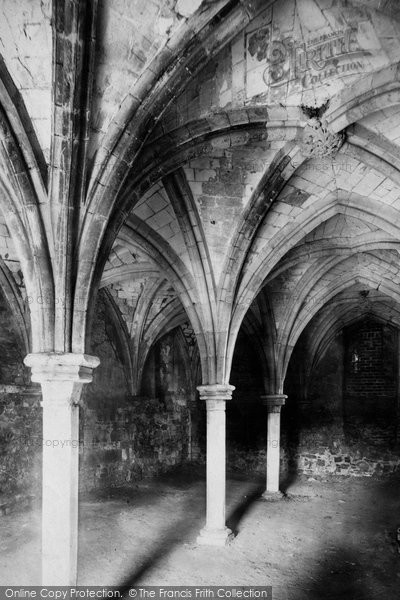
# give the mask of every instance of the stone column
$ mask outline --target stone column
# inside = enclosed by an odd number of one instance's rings
[[[197,539],[198,544],[221,546],[226,545],[233,536],[232,532],[225,526],[225,515],[226,465],[226,423],[225,404],[231,397],[235,386],[214,384],[198,387],[200,399],[206,401],[207,417],[207,454],[206,458],[207,466],[206,523]]]
[[[280,416],[281,408],[285,403],[287,396],[282,394],[277,394],[273,395],[266,395],[261,397],[267,408],[268,414],[267,447],[266,474],[266,489],[263,495],[264,499],[269,499],[278,498],[282,495],[279,489],[280,455]]]
[[[92,370],[99,365],[99,358],[82,354],[64,353],[28,354],[24,361],[27,366],[31,367],[32,381],[41,383],[42,392],[43,424],[42,508],[42,585],[76,585],[77,573],[78,503],[79,449],[79,402],[83,385],[92,381]]]

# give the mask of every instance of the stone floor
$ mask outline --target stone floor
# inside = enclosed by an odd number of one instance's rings
[[[195,539],[204,519],[204,480],[199,473],[186,472],[154,480],[142,481],[137,487],[115,491],[110,495],[92,495],[81,498],[80,526],[79,585],[273,585],[275,598],[285,600],[376,600],[396,600],[400,594],[400,554],[397,547],[396,530],[400,522],[400,480],[387,480],[333,478],[324,481],[299,478],[290,485],[287,498],[277,502],[267,502],[259,499],[262,482],[237,475],[229,478],[227,491],[229,522],[238,535],[228,548],[197,547]],[[0,520],[0,583],[19,586],[39,584],[40,545],[39,541],[40,511],[33,511],[2,516]]]

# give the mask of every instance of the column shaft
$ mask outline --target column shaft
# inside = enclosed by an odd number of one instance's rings
[[[225,408],[226,400],[231,398],[231,394],[234,387],[226,385],[199,386],[200,399],[206,400],[207,416],[207,459],[206,525],[197,539],[197,543],[222,546],[227,544],[232,537],[232,532],[225,526],[226,480],[226,423]]]
[[[225,428],[226,424],[225,401],[221,401],[207,400],[207,492],[206,525],[207,529],[212,530],[224,529],[225,525],[226,463],[226,438]]]
[[[43,403],[43,456],[42,479],[42,582],[46,585],[76,585],[77,561],[78,501],[79,430],[79,406],[70,404],[73,384],[68,381],[56,384],[42,383]]]
[[[281,408],[285,403],[287,396],[282,394],[276,394],[263,396],[262,399],[267,407],[268,412],[267,433],[266,471],[266,489],[263,495],[264,498],[269,499],[275,496],[279,497],[280,493],[279,488],[280,464],[280,419]]]
[[[91,372],[99,363],[97,358],[84,355],[50,353],[46,354],[28,355],[24,362],[32,368],[32,380],[41,383],[42,391],[43,423],[42,509],[42,585],[52,585],[57,586],[76,585],[77,577],[78,504],[79,450],[79,411],[78,404],[84,383],[91,381]]]
[[[268,411],[267,438],[267,449],[266,472],[266,492],[275,493],[279,492],[280,452],[280,412],[276,412]]]

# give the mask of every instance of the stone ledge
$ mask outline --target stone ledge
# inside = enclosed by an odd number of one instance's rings
[[[27,385],[4,384],[0,384],[0,393],[13,394],[34,395],[41,396],[41,390],[39,386],[35,387]]]

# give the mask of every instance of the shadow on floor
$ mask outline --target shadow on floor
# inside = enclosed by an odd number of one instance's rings
[[[378,481],[365,484],[341,478],[325,484],[323,489],[331,488],[335,491],[327,494],[330,503],[318,503],[318,520],[312,509],[304,512],[310,520],[298,530],[304,532],[310,527],[318,545],[308,550],[308,554],[303,560],[304,570],[299,570],[297,564],[300,559],[298,553],[289,578],[286,573],[281,574],[282,580],[286,580],[287,600],[384,600],[398,598],[399,572],[395,535],[398,515],[400,486],[398,481]],[[189,553],[194,540],[204,522],[205,506],[205,480],[192,472],[190,482],[183,473],[169,474],[154,483],[156,491],[163,489],[173,498],[177,491],[184,489],[183,500],[179,505],[179,514],[174,515],[157,530],[157,536],[131,558],[130,569],[119,583],[118,589],[123,597],[127,597],[128,590],[150,576],[153,569],[168,573],[173,563],[165,565],[164,562],[177,547],[187,545]],[[259,498],[264,488],[264,479],[250,481],[245,477],[229,475],[227,497],[239,499],[229,507],[227,524],[234,532],[240,534],[241,524],[256,503],[264,501]],[[274,511],[258,511],[259,515],[274,512],[278,530],[288,516],[288,510],[280,511],[278,505]],[[289,553],[296,549],[293,544],[302,546],[302,537],[284,537],[285,547]],[[334,528],[324,526],[324,518],[340,520]],[[320,488],[311,482],[310,490],[316,492],[311,498],[320,499]],[[292,502],[284,501],[281,508],[295,505],[297,496],[293,495]],[[351,503],[351,509],[344,514],[341,507],[347,502]],[[264,531],[269,531],[266,519],[263,520]],[[315,538],[316,521],[321,529]],[[171,511],[174,505],[169,505]]]
[[[122,597],[126,595],[129,589],[137,584],[147,572],[151,570],[175,548],[185,542],[189,543],[199,532],[204,523],[205,507],[205,488],[202,489],[202,498],[199,502],[199,490],[197,485],[189,494],[182,511],[183,516],[178,522],[174,521],[172,525],[161,532],[158,541],[150,552],[140,558],[137,565],[117,587]],[[262,501],[260,498],[265,486],[259,482],[252,484],[240,477],[234,478],[236,483],[243,481],[242,500],[230,512],[226,525],[237,535],[240,530],[240,523],[255,501]],[[172,473],[162,477],[159,481],[179,489],[192,487],[194,482],[200,483],[199,474],[191,473],[191,480],[185,479],[184,473]]]
[[[152,548],[143,555],[135,559],[135,566],[117,586],[122,596],[126,595],[131,587],[136,585],[146,573],[153,568],[177,546],[190,541],[200,529],[203,523],[205,511],[205,493],[203,489],[199,493],[199,486],[205,487],[205,466],[196,466],[189,468],[173,469],[147,482],[142,482],[140,487],[147,484],[152,490],[153,502],[158,498],[154,493],[154,489],[167,490],[171,492],[184,490],[188,492],[188,497],[181,508],[182,518],[173,522],[159,533],[158,540],[154,543]],[[134,497],[131,502],[135,503]]]
[[[137,564],[131,572],[127,574],[124,580],[116,586],[122,596],[126,595],[129,589],[137,584],[145,574],[153,568],[172,551],[175,547],[184,543],[184,539],[189,539],[192,534],[200,529],[199,519],[195,518],[190,520],[186,517],[170,526],[160,533],[160,538],[151,551],[136,560]],[[193,501],[193,496],[187,500],[187,507],[188,515]]]
[[[249,488],[249,486],[245,489],[240,503],[230,511],[228,513],[226,524],[236,537],[240,532],[240,523],[249,511],[255,502],[263,502],[261,497],[263,492],[265,491],[265,482],[259,481]]]
[[[305,576],[303,586],[300,582],[299,588],[308,600],[369,600],[377,597],[373,595],[366,579],[366,574],[364,568],[360,565],[357,552],[355,549],[336,546],[329,556],[325,558],[321,557],[321,564],[320,568],[309,575]],[[295,592],[289,599],[296,600],[299,596]]]
[[[287,472],[283,478],[280,483],[279,489],[285,496],[288,495],[290,488],[294,486],[294,484],[299,480],[300,474],[294,465],[291,465],[290,469]]]
[[[328,537],[324,540],[324,530],[321,529],[321,545],[317,559],[318,567],[309,573],[305,573],[303,579],[298,582],[298,595],[294,589],[289,596],[290,600],[387,600],[399,597],[400,581],[400,560],[396,539],[398,516],[400,483],[397,476],[386,480],[370,481],[366,489],[359,481],[360,499],[359,507],[356,500],[351,500],[353,507],[353,514],[347,513],[346,517],[342,516],[340,526],[349,542],[333,543]],[[332,478],[332,483],[338,488],[346,489],[346,479]],[[351,481],[353,488],[358,482]]]

